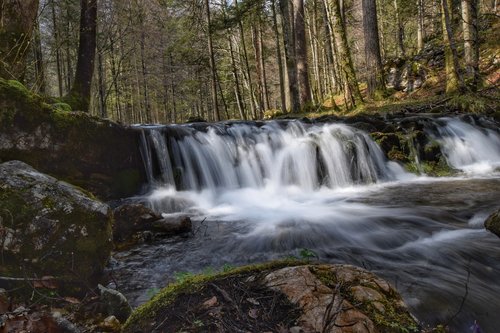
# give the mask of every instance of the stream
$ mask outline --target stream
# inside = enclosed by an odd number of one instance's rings
[[[376,144],[363,132],[344,125],[267,124],[263,126],[239,125],[202,131],[183,128],[182,136],[162,135],[162,127],[149,127],[144,157],[151,184],[151,191],[141,198],[156,210],[168,214],[189,213],[194,221],[192,234],[186,237],[176,237],[138,246],[128,251],[116,253],[110,265],[116,285],[135,307],[148,300],[156,291],[186,272],[199,273],[293,256],[299,258],[306,252],[322,262],[351,264],[366,268],[384,278],[397,288],[412,312],[424,326],[446,323],[457,332],[467,332],[476,319],[485,332],[495,332],[500,325],[500,239],[484,229],[483,223],[487,216],[500,206],[500,136],[497,131],[482,128],[453,119],[443,119],[438,131],[432,132],[451,166],[464,171],[453,177],[434,178],[409,174],[394,162],[387,161]]]

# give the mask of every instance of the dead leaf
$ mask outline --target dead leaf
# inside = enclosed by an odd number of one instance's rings
[[[213,297],[205,301],[202,305],[203,308],[210,308],[216,306],[218,304],[218,300],[216,296],[213,296]]]
[[[64,297],[64,300],[68,302],[68,303],[75,304],[80,304],[80,302],[77,298],[71,297]]]

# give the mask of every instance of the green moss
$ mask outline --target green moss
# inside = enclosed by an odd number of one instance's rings
[[[124,325],[124,332],[133,332],[135,328],[155,317],[158,311],[170,304],[181,294],[194,293],[198,291],[211,281],[229,276],[251,273],[257,273],[290,266],[294,266],[307,264],[307,262],[289,259],[260,264],[245,266],[213,274],[214,273],[191,276],[188,276],[180,282],[172,284],[163,289],[151,300],[135,310]]]
[[[71,112],[72,110],[71,106],[69,104],[61,102],[60,102],[52,104],[53,111],[54,110],[65,112]]]

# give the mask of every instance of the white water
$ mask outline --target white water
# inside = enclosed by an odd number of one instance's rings
[[[481,128],[453,118],[444,118],[445,125],[438,128],[439,134],[436,139],[439,143],[448,163],[453,167],[471,174],[483,174],[491,172],[500,167],[500,135],[491,129]]]
[[[445,322],[456,311],[461,301],[467,270],[472,270],[468,300],[455,326],[463,330],[475,319],[490,327],[498,327],[500,321],[488,311],[500,311],[500,304],[488,304],[490,294],[500,292],[500,286],[494,282],[500,272],[500,249],[494,236],[483,229],[482,222],[500,201],[498,187],[500,181],[494,171],[500,164],[500,141],[498,133],[454,119],[441,119],[434,136],[450,165],[465,172],[460,179],[444,179],[420,178],[407,173],[397,164],[386,160],[380,148],[364,133],[345,125],[335,124],[316,126],[297,122],[281,123],[271,122],[261,126],[250,124],[215,125],[202,132],[183,126],[149,128],[145,130],[143,156],[153,190],[144,198],[155,210],[167,213],[187,212],[194,218],[196,231],[203,227],[205,231],[196,233],[192,240],[162,245],[153,251],[157,258],[147,274],[154,274],[154,280],[164,281],[166,271],[200,270],[206,266],[219,267],[224,263],[241,264],[295,255],[300,248],[312,249],[325,261],[365,265],[394,282],[416,314],[429,321]],[[145,279],[149,284],[152,278],[148,275]]]

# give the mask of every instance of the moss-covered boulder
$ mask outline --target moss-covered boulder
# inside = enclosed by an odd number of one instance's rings
[[[484,224],[486,229],[488,230],[499,237],[500,237],[500,209],[499,209],[493,213],[486,219]]]
[[[347,265],[315,265],[290,261],[283,261],[241,268],[211,276],[197,276],[167,287],[150,301],[136,310],[125,324],[124,333],[149,332],[233,332],[237,331],[266,332],[326,332],[330,333],[353,332],[365,333],[386,332],[418,332],[418,325],[407,309],[398,293],[385,281],[362,269]]]
[[[11,282],[16,281],[30,290],[35,286],[57,289],[62,293],[76,294],[96,285],[109,258],[112,247],[112,212],[108,206],[98,201],[76,187],[41,173],[21,161],[10,161],[0,164],[0,247],[1,255],[0,276],[6,279],[0,279],[0,288],[12,289]]]
[[[145,179],[139,148],[140,130],[130,127],[125,127],[111,121],[90,116],[86,113],[68,111],[68,105],[57,101],[51,104],[39,96],[30,92],[19,82],[0,79],[0,161],[20,160],[29,164],[42,172],[49,174],[90,191],[103,199],[113,199],[132,195],[137,193]]]

